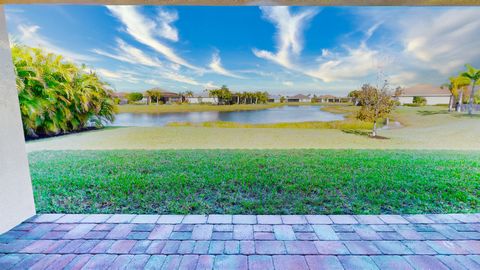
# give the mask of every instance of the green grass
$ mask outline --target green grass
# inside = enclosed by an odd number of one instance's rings
[[[189,112],[219,111],[240,111],[255,110],[259,110],[283,106],[287,104],[273,103],[268,103],[266,104],[245,104],[223,105],[201,104],[182,104],[160,105],[153,104],[149,105],[121,105],[117,106],[118,110],[118,113],[150,113],[159,114],[166,113]]]
[[[226,128],[285,128],[308,129],[329,129],[352,130],[371,130],[373,126],[373,123],[366,122],[355,120],[343,120],[339,121],[330,121],[322,122],[318,121],[306,122],[292,122],[280,123],[258,124],[254,124],[231,122],[217,121],[197,123],[185,122],[173,122],[168,124],[167,126],[172,127],[203,127]]]
[[[185,150],[129,151],[119,150],[115,151],[47,151],[30,153],[29,158],[37,211],[41,213],[169,213],[194,214],[198,213],[259,214],[336,214],[425,213],[480,212],[480,152],[451,151],[379,150]]]

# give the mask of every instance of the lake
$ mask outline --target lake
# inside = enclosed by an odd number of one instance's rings
[[[320,110],[322,106],[283,106],[264,110],[244,111],[222,112],[211,111],[207,112],[193,112],[171,113],[160,114],[142,113],[122,113],[117,115],[115,120],[112,126],[164,126],[171,122],[189,122],[196,123],[214,121],[221,121],[256,124],[264,123],[298,122],[321,121],[326,121],[343,120],[344,116],[340,114],[336,114]]]

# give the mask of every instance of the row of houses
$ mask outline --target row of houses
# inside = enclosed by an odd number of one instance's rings
[[[420,84],[408,88],[404,88],[398,99],[399,99],[400,104],[412,104],[414,97],[422,97],[426,99],[426,104],[428,105],[449,104],[451,94],[448,89],[426,84]],[[347,97],[339,97],[331,95],[308,95],[298,94],[293,96],[269,95],[268,102],[275,103],[285,102],[290,103],[308,103],[312,102],[331,103],[349,102],[352,100]],[[162,91],[162,95],[159,101],[165,104],[168,104],[180,102],[187,102],[193,104],[209,103],[216,104],[218,103],[218,99],[214,97],[210,97],[207,93],[203,93],[192,96],[185,96],[175,92]],[[114,97],[120,100],[119,104],[124,104],[128,103],[127,97],[128,93],[124,92],[114,92]],[[142,101],[137,102],[145,104],[150,103],[148,95],[144,92]]]

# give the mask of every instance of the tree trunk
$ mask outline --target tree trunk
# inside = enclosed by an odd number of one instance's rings
[[[449,107],[448,111],[451,112],[453,108],[454,98],[453,94],[450,96]]]
[[[374,120],[374,124],[372,133],[372,137],[376,137],[377,135],[376,128],[377,130],[376,126],[377,128],[377,122],[378,121]]]
[[[461,112],[462,111],[463,95],[463,90],[462,88],[459,94],[459,100],[457,108],[457,112]]]
[[[471,93],[469,99],[469,103],[468,114],[471,115],[473,111],[473,104],[475,91],[475,87],[476,81],[474,80],[472,84]]]

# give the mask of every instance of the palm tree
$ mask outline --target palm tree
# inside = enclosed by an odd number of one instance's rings
[[[468,78],[471,82],[471,91],[469,99],[469,103],[468,114],[471,115],[473,110],[473,106],[475,91],[475,87],[478,81],[479,83],[480,81],[480,69],[477,69],[472,66],[468,64],[466,65],[467,71],[462,73],[461,72],[461,76]]]
[[[16,76],[16,82],[19,98],[21,115],[26,136],[45,136],[83,129],[90,123],[100,126],[107,121],[113,121],[115,108],[108,85],[100,80],[95,73],[86,71],[86,66],[77,66],[64,60],[62,56],[44,52],[40,49],[23,46],[15,44],[12,48],[12,55]]]
[[[453,111],[453,104],[455,103],[455,99],[459,100],[459,106],[455,109],[460,112],[463,96],[463,87],[468,86],[470,83],[470,79],[467,78],[459,75],[459,76],[455,77],[451,77],[449,78],[449,82],[442,85],[441,87],[444,88],[448,88],[451,94],[449,105],[449,111]]]

